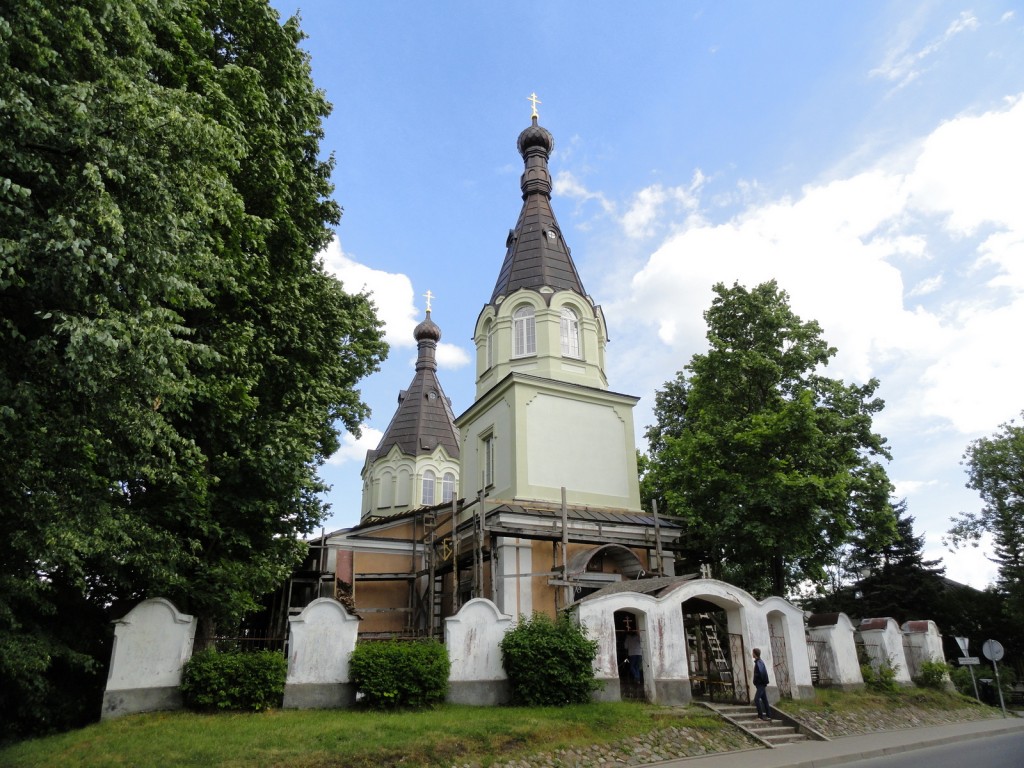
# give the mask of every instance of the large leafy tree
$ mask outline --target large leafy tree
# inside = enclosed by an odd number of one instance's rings
[[[984,504],[980,512],[964,512],[953,519],[954,525],[949,532],[947,541],[955,547],[978,545],[984,534],[991,534],[994,552],[991,558],[998,566],[996,589],[1003,597],[1007,621],[1014,639],[1024,636],[1024,427],[1012,421],[1001,425],[993,436],[980,438],[967,447],[964,457],[968,473],[968,487],[978,492]]]
[[[354,431],[368,412],[354,385],[387,354],[373,307],[365,295],[348,295],[317,259],[341,210],[330,198],[332,161],[320,159],[321,122],[330,107],[313,85],[297,19],[282,24],[265,0],[168,0],[160,2],[22,0],[5,6],[0,21],[0,347],[0,520],[0,736],[77,722],[95,714],[82,691],[101,689],[110,618],[143,596],[166,595],[200,617],[203,637],[234,621],[291,570],[302,547],[296,537],[311,530],[325,513],[317,467],[337,446],[337,424]]]
[[[889,500],[891,485],[880,460],[890,457],[884,439],[872,430],[872,418],[884,405],[874,394],[878,381],[853,386],[820,373],[837,351],[824,341],[816,321],[802,321],[789,307],[787,294],[772,281],[748,290],[739,284],[714,286],[715,298],[707,312],[709,351],[694,355],[688,367],[656,394],[655,424],[648,429],[650,460],[641,486],[646,497],[660,499],[664,509],[687,522],[690,567],[709,563],[715,573],[755,592],[781,594],[803,579],[818,580],[834,551],[856,533],[881,544],[895,534],[895,518]]]

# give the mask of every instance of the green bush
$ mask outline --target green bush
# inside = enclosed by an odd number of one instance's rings
[[[952,667],[950,673],[950,678],[956,690],[960,693],[974,698],[976,694],[976,680],[973,680],[970,669],[966,666]]]
[[[196,710],[235,710],[260,711],[281,705],[287,673],[287,660],[281,653],[272,651],[221,653],[212,648],[195,654],[185,665],[180,688],[186,707]]]
[[[942,662],[926,661],[922,663],[919,675],[913,678],[914,683],[919,687],[940,690],[944,690],[947,686],[951,669],[948,665]]]
[[[585,628],[578,625],[566,614],[560,614],[556,621],[536,612],[530,620],[522,617],[516,627],[507,632],[500,645],[503,667],[509,679],[514,704],[533,706],[563,705],[588,702],[592,692],[601,685],[594,678],[593,664],[598,645],[596,641],[588,639]]]
[[[899,691],[899,686],[896,680],[896,674],[899,667],[891,658],[880,662],[877,666],[870,663],[861,664],[862,674],[865,684],[869,689],[885,693]]]
[[[443,702],[447,693],[450,664],[446,647],[436,640],[410,641],[401,642],[393,640],[388,642],[372,641],[358,643],[351,656],[349,668],[351,682],[365,705],[375,708],[421,707]]]

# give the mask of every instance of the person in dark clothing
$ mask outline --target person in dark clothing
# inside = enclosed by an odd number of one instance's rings
[[[769,680],[767,670],[764,662],[761,658],[761,652],[759,648],[753,648],[752,653],[754,662],[753,681],[755,688],[754,703],[757,709],[759,719],[769,721],[771,720],[770,708],[767,697],[766,690]]]
[[[626,635],[625,646],[633,682],[638,684],[641,680],[642,668],[642,658],[641,643],[639,634],[636,630],[632,630]]]

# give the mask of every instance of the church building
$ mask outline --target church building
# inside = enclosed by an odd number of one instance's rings
[[[398,408],[378,447],[365,457],[360,524],[330,535],[325,543],[335,567],[336,592],[360,618],[360,636],[441,635],[444,620],[472,598],[487,597],[506,615],[553,614],[607,585],[648,576],[671,575],[681,528],[641,509],[632,410],[638,398],[609,390],[605,369],[608,330],[602,309],[586,291],[551,205],[552,180],[548,165],[555,141],[533,112],[531,123],[519,136],[517,146],[524,163],[521,212],[505,241],[506,252],[494,285],[479,314],[473,334],[476,351],[476,400],[456,418],[438,380],[434,352],[441,333],[429,310],[414,332],[419,350],[413,382],[399,396]]]

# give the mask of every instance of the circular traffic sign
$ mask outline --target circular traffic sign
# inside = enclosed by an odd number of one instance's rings
[[[985,641],[982,647],[982,651],[986,658],[991,661],[998,662],[1003,658],[1004,652],[1003,646],[998,641],[989,639]]]

